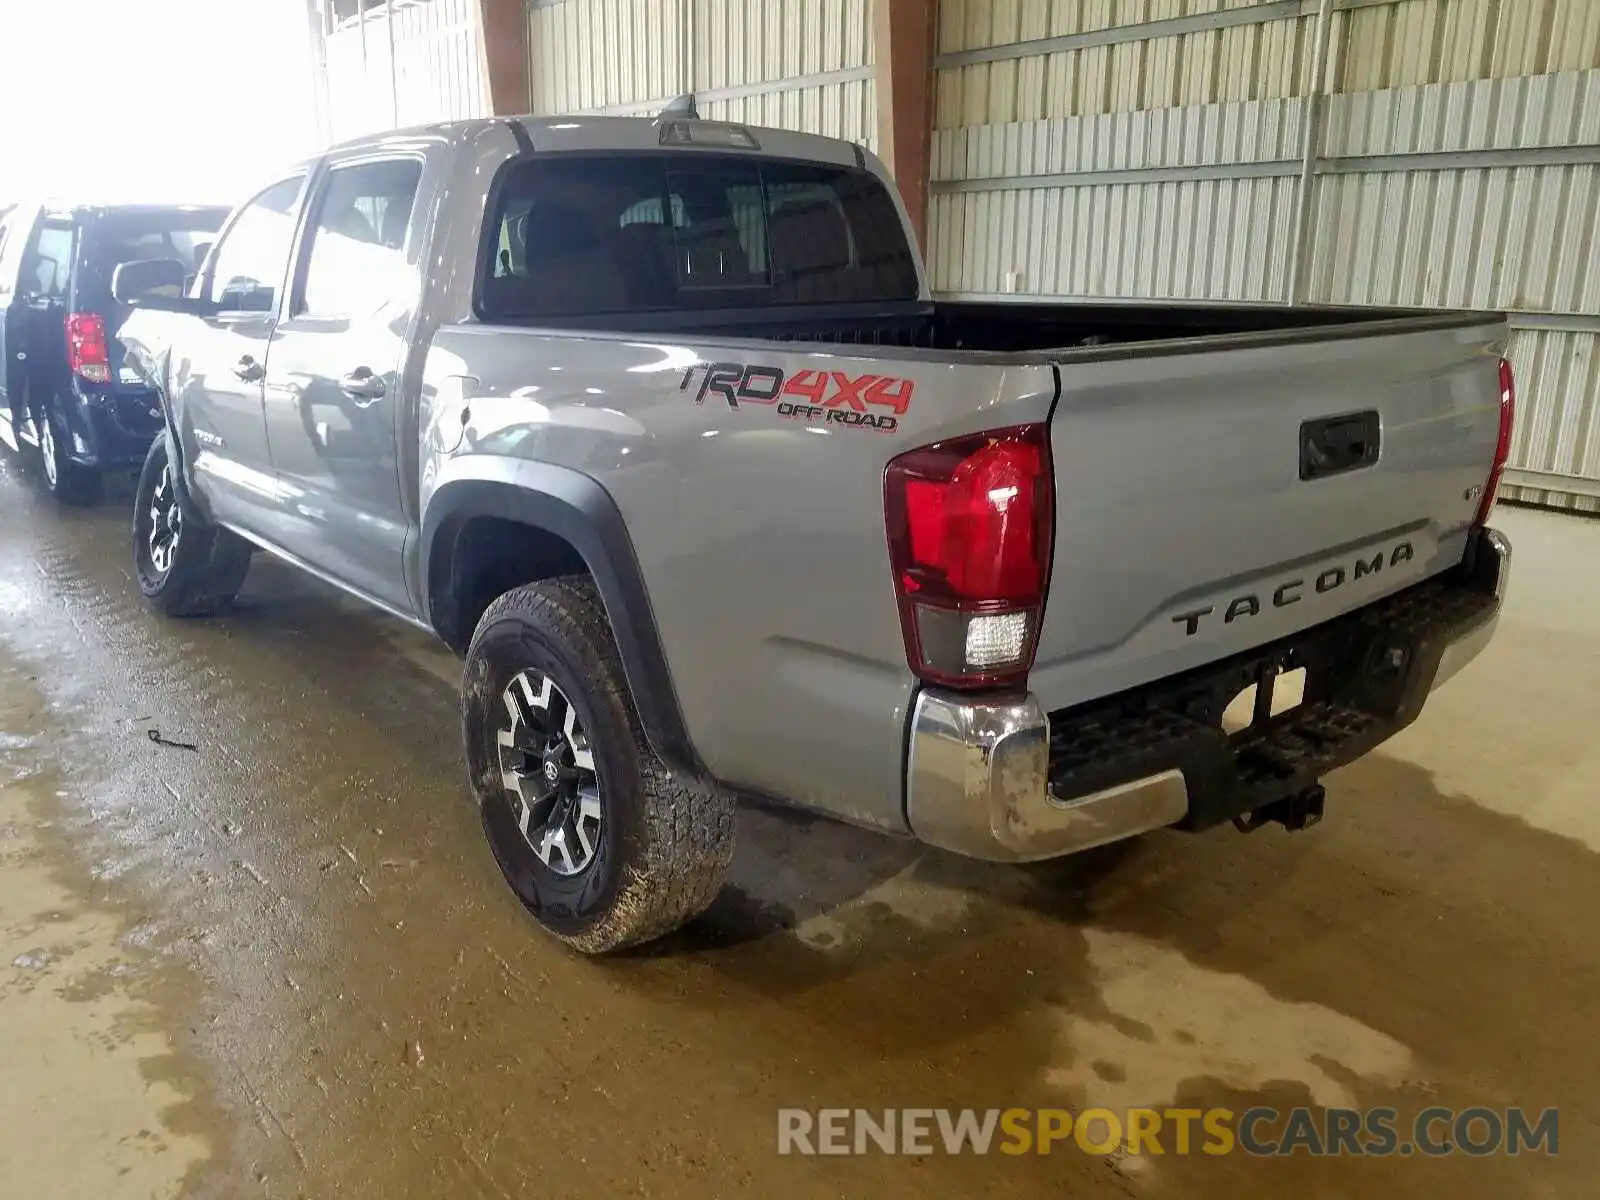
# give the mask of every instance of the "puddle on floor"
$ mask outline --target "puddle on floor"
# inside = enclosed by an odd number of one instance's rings
[[[164,964],[142,943],[139,925],[114,906],[89,901],[95,873],[70,859],[57,821],[65,811],[59,782],[27,760],[40,752],[25,727],[42,708],[14,672],[0,671],[0,900],[0,1072],[0,1154],[7,1197],[94,1197],[111,1200],[176,1197],[213,1151],[200,1119],[195,1071],[174,1045],[171,1014],[154,999],[165,985]]]
[[[1177,951],[1135,935],[1085,928],[1090,965],[1102,983],[1102,998],[1113,1017],[1063,1012],[1062,1045],[1073,1066],[1050,1069],[1046,1080],[1053,1085],[1081,1090],[1088,1106],[1119,1110],[1173,1105],[1185,1083],[1203,1077],[1240,1091],[1258,1091],[1270,1085],[1303,1087],[1310,1104],[1349,1107],[1357,1102],[1348,1082],[1353,1079],[1398,1086],[1415,1073],[1411,1050],[1388,1035],[1322,1005],[1281,1000],[1247,977],[1200,967]]]

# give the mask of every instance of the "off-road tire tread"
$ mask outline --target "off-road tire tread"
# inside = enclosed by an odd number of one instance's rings
[[[182,618],[209,616],[228,606],[237,594],[249,569],[253,548],[237,535],[207,522],[190,506],[186,506],[183,515],[182,539],[179,544],[180,559],[174,563],[165,586],[158,595],[146,595],[146,599],[167,616]],[[149,470],[149,460],[160,446],[165,454],[166,438],[165,433],[156,438],[141,474],[134,506],[133,530],[136,556],[139,552],[140,516],[145,505],[144,476]]]
[[[543,629],[572,648],[583,665],[591,706],[596,699],[624,715],[640,782],[646,862],[619,864],[625,874],[609,912],[580,935],[556,935],[581,953],[605,954],[648,942],[675,930],[707,909],[717,896],[733,857],[735,808],[732,796],[718,787],[672,772],[655,754],[644,735],[628,687],[609,620],[591,578],[575,574],[518,587],[492,602],[481,620],[467,656],[470,664],[481,632],[509,614]],[[615,736],[616,730],[606,729],[599,736]]]

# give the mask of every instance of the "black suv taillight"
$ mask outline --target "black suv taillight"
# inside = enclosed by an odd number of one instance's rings
[[[910,670],[927,682],[965,689],[1021,685],[1033,663],[1049,575],[1053,529],[1053,482],[1047,425],[1037,424],[962,436],[906,452],[891,461],[885,473],[885,497],[889,547]]]
[[[111,378],[105,322],[100,313],[72,312],[65,317],[65,327],[69,368],[75,374],[87,381],[97,383],[108,383]]]

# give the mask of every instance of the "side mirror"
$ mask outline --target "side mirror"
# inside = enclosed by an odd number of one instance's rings
[[[135,307],[179,309],[189,307],[183,303],[187,271],[180,260],[163,258],[132,261],[115,266],[112,277],[112,295],[120,303]]]

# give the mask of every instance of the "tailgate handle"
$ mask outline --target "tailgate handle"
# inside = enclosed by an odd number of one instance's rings
[[[1299,476],[1301,480],[1319,479],[1367,467],[1378,461],[1380,445],[1380,419],[1376,409],[1362,412],[1321,418],[1303,423],[1300,428]]]

